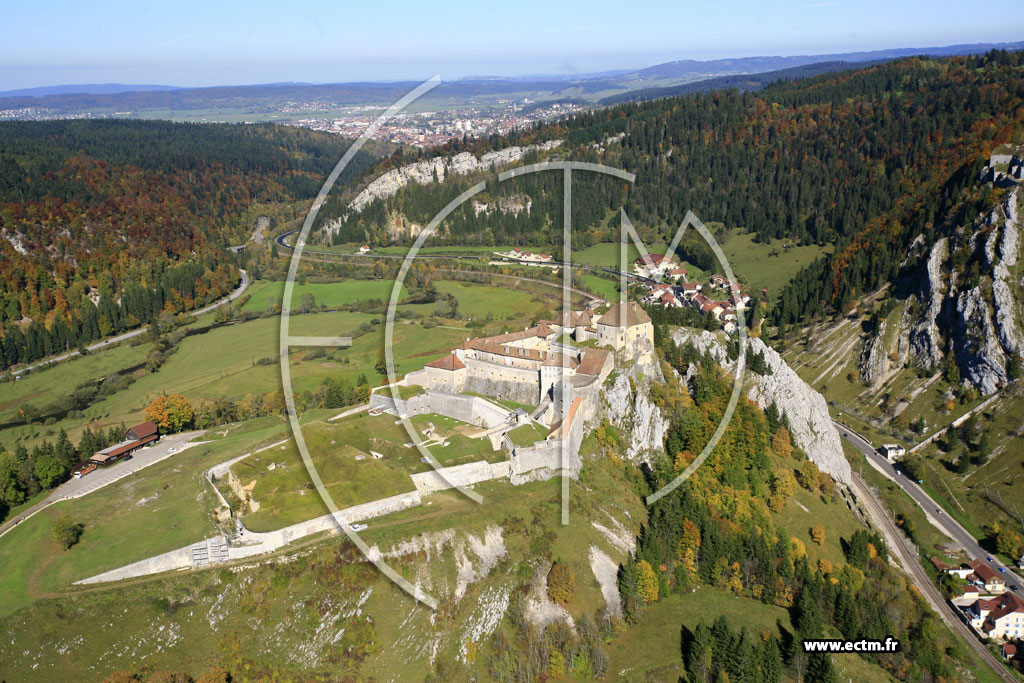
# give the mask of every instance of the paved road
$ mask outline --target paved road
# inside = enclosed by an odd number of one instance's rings
[[[973,536],[939,506],[918,484],[899,472],[865,439],[847,426],[833,420],[838,433],[864,454],[870,464],[900,486],[925,512],[930,522],[965,550],[969,558],[986,560],[993,557],[989,563],[998,571],[1007,570],[1001,574],[1008,587],[1015,586],[1018,593],[1024,597],[1024,581],[1012,571],[984,550]]]
[[[227,296],[212,304],[192,312],[192,314],[198,316],[213,310],[222,305],[233,301],[243,294],[251,282],[245,269],[241,269],[241,279],[238,287]],[[98,342],[86,347],[88,351],[95,351],[137,336],[146,332],[149,327],[142,327]],[[13,371],[13,376],[19,376],[23,373],[47,364],[62,361],[79,355],[79,351],[76,350],[52,357]]]
[[[130,460],[118,462],[106,468],[100,468],[79,479],[72,479],[54,489],[46,499],[23,511],[0,526],[1,537],[21,522],[49,506],[62,500],[81,497],[131,475],[135,472],[176,454],[187,448],[197,445],[188,441],[206,432],[202,431],[193,431],[163,437],[158,444],[137,451]]]
[[[889,517],[885,508],[858,475],[854,474],[852,480],[852,489],[880,530],[888,545],[900,562],[911,581],[921,592],[924,598],[940,616],[947,625],[965,641],[968,645],[999,677],[1008,682],[1019,683],[1017,679],[991,651],[978,639],[973,629],[963,621],[960,615],[945,599],[921,567],[916,553],[900,531]],[[845,436],[843,429],[837,423],[837,429]]]

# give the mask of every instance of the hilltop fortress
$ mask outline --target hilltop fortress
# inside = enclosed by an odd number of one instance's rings
[[[568,396],[604,381],[614,367],[613,350],[633,357],[649,353],[653,347],[653,328],[649,316],[634,302],[613,305],[605,314],[595,317],[588,311],[572,311],[558,321],[543,320],[522,331],[485,338],[469,339],[446,356],[427,364],[423,370],[408,374],[404,382],[426,389],[452,393],[470,392],[540,407],[550,402],[559,403],[563,393]],[[585,347],[574,346],[573,342],[590,343]]]
[[[578,454],[583,435],[583,425],[598,413],[601,388],[615,367],[616,358],[649,363],[653,357],[653,326],[650,318],[636,302],[613,304],[605,314],[595,315],[589,311],[571,311],[558,321],[544,320],[521,331],[484,338],[468,339],[448,354],[407,375],[397,384],[407,389],[421,386],[423,392],[395,399],[392,386],[375,389],[369,405],[371,412],[386,412],[405,417],[434,412],[481,428],[495,450],[506,449],[510,458],[500,473],[492,468],[483,473],[465,468],[448,468],[416,484],[423,494],[449,485],[467,485],[498,476],[508,476],[513,484],[547,478],[565,470],[574,478],[582,465]],[[533,423],[546,429],[546,438],[531,444],[516,444],[507,434],[516,427]],[[508,402],[531,409],[509,407]]]

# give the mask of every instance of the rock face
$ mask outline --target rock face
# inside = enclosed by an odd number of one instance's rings
[[[954,350],[964,378],[985,394],[994,393],[1006,380],[1006,358],[996,333],[990,310],[979,285],[959,294],[955,300],[955,312],[952,316]]]
[[[873,383],[883,376],[888,368],[888,362],[887,353],[882,342],[885,337],[885,330],[888,324],[888,319],[879,325],[876,335],[866,340],[859,364],[860,376],[863,381]]]
[[[546,151],[558,147],[562,140],[552,140],[539,145],[515,146],[483,154],[479,159],[469,152],[462,152],[450,158],[440,156],[410,164],[388,171],[368,184],[350,203],[348,209],[358,213],[375,200],[392,196],[409,183],[428,184],[435,182],[444,182],[448,175],[463,175],[476,171],[482,171],[509,165],[518,161],[531,151]],[[342,219],[338,218],[325,226],[325,231],[334,232]]]
[[[917,290],[912,293],[902,321],[909,326],[909,361],[932,372],[939,369],[948,350],[952,350],[964,381],[985,394],[993,393],[1008,381],[1010,363],[1024,354],[1024,336],[1017,310],[1022,283],[1015,282],[1011,272],[1019,257],[1020,231],[1019,188],[1014,188],[1003,200],[989,211],[979,215],[970,226],[961,230],[952,244],[949,238],[941,238],[932,246]],[[960,243],[960,254],[954,255],[954,243]],[[952,264],[957,261],[964,273],[958,273]],[[865,344],[866,353],[874,341],[870,339]],[[964,266],[964,251],[969,254]]]
[[[761,353],[772,373],[764,375],[747,372],[744,379],[750,386],[746,395],[763,409],[773,402],[788,417],[792,439],[822,471],[827,472],[837,481],[847,484],[851,481],[850,467],[844,456],[839,436],[832,424],[825,399],[802,380],[785,362],[775,350],[767,346],[758,338],[748,339],[750,351],[755,354]],[[723,342],[711,332],[680,329],[673,334],[674,341],[681,345],[689,341],[702,353],[707,351],[720,363],[730,369],[735,366],[735,361],[728,361]]]
[[[921,366],[931,371],[935,370],[943,360],[942,341],[937,322],[942,311],[945,286],[943,282],[941,265],[948,256],[948,238],[942,238],[935,243],[929,254],[925,271],[926,277],[920,292],[916,296],[925,306],[924,312],[912,325],[909,333],[910,355]]]
[[[604,390],[604,397],[606,402],[605,413],[610,422],[630,438],[624,457],[634,463],[650,462],[651,454],[662,451],[669,423],[662,414],[660,408],[653,403],[650,397],[649,386],[650,380],[640,378],[634,391],[628,374],[621,374],[616,377],[612,386]]]

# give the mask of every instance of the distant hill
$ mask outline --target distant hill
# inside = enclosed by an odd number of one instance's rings
[[[244,242],[253,229],[249,212],[253,205],[284,203],[311,198],[351,142],[336,135],[277,125],[181,124],[159,121],[72,120],[0,122],[0,339],[0,369],[85,345],[101,337],[150,323],[163,313],[184,313],[230,292],[238,278],[238,259],[224,247]],[[375,160],[365,151],[357,153],[340,181],[349,183]]]
[[[631,101],[642,101],[701,92],[710,92],[715,90],[736,89],[742,91],[753,91],[778,81],[789,81],[827,73],[863,68],[870,65],[883,63],[889,60],[879,60],[875,62],[864,62],[854,63],[842,61],[824,62],[759,73],[733,75],[697,81],[674,86],[633,90],[603,98],[597,104],[604,106],[618,104]]]
[[[181,89],[176,86],[141,84],[80,84],[76,85],[61,85],[37,87],[4,91],[0,91],[0,97],[41,97],[51,95],[82,94],[115,94],[129,92],[148,92],[176,90]]]
[[[1010,51],[1024,49],[1024,41],[998,44],[971,44],[924,48],[904,48],[825,55],[765,56],[700,61],[680,60],[632,70],[612,70],[582,74],[548,74],[501,77],[473,76],[447,81],[427,94],[421,102],[445,105],[479,103],[480,99],[513,95],[541,99],[567,97],[566,89],[578,88],[576,97],[591,95],[590,101],[611,91],[625,91],[599,101],[602,105],[637,99],[647,99],[723,88],[756,89],[774,80],[798,78],[863,64],[919,55],[943,56],[981,54],[995,48]],[[419,83],[417,81],[314,84],[297,82],[193,88],[177,88],[172,86],[107,84],[50,86],[0,92],[0,110],[11,110],[44,107],[57,116],[87,115],[92,117],[130,110],[133,116],[144,118],[155,111],[157,117],[166,118],[168,112],[194,112],[198,110],[258,114],[279,110],[285,103],[322,101],[344,106],[391,103]]]
[[[941,56],[980,54],[996,49],[1012,51],[1024,49],[1024,40],[1010,43],[983,43],[921,48],[904,48],[819,55],[782,56],[769,56],[701,61],[691,60],[680,60],[652,66],[632,73],[636,78],[643,80],[658,80],[672,78],[718,75],[729,73],[743,73],[748,74],[779,70],[819,63],[836,62],[861,62],[887,60],[920,55]]]

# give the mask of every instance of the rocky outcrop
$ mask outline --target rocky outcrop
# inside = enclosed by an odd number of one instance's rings
[[[664,380],[659,369],[656,374],[650,367],[633,365],[626,371],[616,376],[611,387],[604,389],[604,416],[627,436],[628,444],[624,457],[634,463],[649,462],[652,454],[662,452],[669,422],[662,414],[661,410],[652,400],[650,394],[650,382]]]
[[[874,383],[880,378],[884,376],[888,368],[888,358],[887,351],[884,347],[885,331],[889,323],[887,319],[880,323],[875,335],[866,340],[861,355],[859,367],[861,381]]]
[[[958,295],[955,301],[955,313],[952,317],[954,328],[954,350],[964,378],[985,394],[995,392],[1006,380],[1006,358],[996,333],[989,307],[983,295],[981,287],[977,286]]]
[[[987,394],[996,391],[1008,381],[1011,361],[1024,354],[1024,336],[1017,308],[1023,282],[1017,283],[1011,272],[1019,258],[1020,230],[1019,188],[1013,188],[997,205],[979,215],[970,226],[961,229],[953,239],[942,237],[931,247],[917,287],[909,295],[900,324],[908,328],[906,357],[909,362],[933,372],[942,367],[948,349],[952,350],[964,382]],[[881,327],[866,343],[862,361],[869,379],[874,379],[874,352],[886,330]],[[904,349],[902,335],[898,335],[901,355]],[[961,265],[962,274],[952,267],[954,261]]]
[[[941,364],[943,357],[942,349],[943,345],[937,322],[942,312],[945,286],[942,277],[942,266],[948,255],[948,238],[942,238],[936,242],[930,251],[925,270],[926,277],[922,286],[916,297],[923,305],[924,309],[917,319],[911,324],[908,336],[910,357],[920,366],[932,371]]]
[[[530,152],[552,150],[561,144],[562,140],[552,140],[539,145],[515,146],[483,154],[479,159],[469,152],[462,152],[450,158],[440,156],[406,165],[386,172],[374,180],[351,201],[348,208],[358,214],[374,200],[392,196],[409,183],[428,184],[435,182],[444,182],[449,175],[460,175],[502,167],[518,161]],[[331,230],[331,223],[326,228]]]
[[[1008,354],[1024,355],[1024,334],[1021,330],[1016,310],[1016,299],[1013,294],[1014,283],[1009,269],[1017,265],[1020,237],[1020,221],[1018,197],[1018,191],[1014,190],[1004,205],[1005,218],[998,246],[1000,260],[993,265],[993,279],[992,288],[995,325],[1000,343]],[[990,240],[994,242],[995,231]]]
[[[763,354],[766,364],[771,370],[770,374],[760,375],[747,372],[744,380],[749,386],[746,395],[763,409],[773,402],[788,417],[792,439],[822,471],[829,473],[836,480],[847,485],[851,479],[850,467],[843,453],[839,437],[833,426],[825,399],[802,380],[785,362],[777,352],[757,338],[748,340],[752,354]],[[723,341],[710,332],[680,328],[673,333],[673,340],[681,345],[691,341],[702,353],[706,351],[731,371],[737,362],[728,360]]]
[[[479,216],[482,213],[488,216],[494,212],[495,208],[502,214],[506,214],[510,213],[517,216],[524,211],[528,216],[532,207],[532,200],[528,195],[522,194],[512,194],[514,195],[497,198],[497,202],[493,200],[487,201],[480,199],[474,199],[471,205],[475,215]]]

